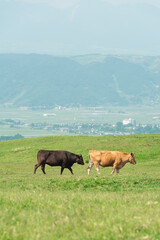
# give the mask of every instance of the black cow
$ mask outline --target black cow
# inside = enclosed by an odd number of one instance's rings
[[[61,166],[61,175],[63,171],[65,169],[63,168],[68,168],[73,175],[73,173],[72,168],[71,168],[74,163],[78,163],[79,164],[84,165],[84,161],[83,160],[82,155],[77,155],[73,153],[66,151],[57,151],[43,150],[39,150],[37,154],[37,160],[39,162],[35,165],[34,174],[35,174],[38,167],[41,166],[41,168],[44,174],[46,174],[45,169],[45,164],[47,164],[51,166]]]

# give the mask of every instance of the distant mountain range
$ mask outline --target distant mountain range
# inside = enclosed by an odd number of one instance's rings
[[[57,57],[48,55],[28,54],[0,54],[0,104],[9,104],[15,106],[53,106],[57,105],[66,106],[97,106],[114,105],[153,104],[160,103],[160,57],[134,56],[122,56],[88,55],[72,57]]]

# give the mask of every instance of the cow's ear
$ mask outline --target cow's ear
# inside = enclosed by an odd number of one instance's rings
[[[131,154],[132,158],[134,155],[134,153],[132,151]]]
[[[81,153],[80,155],[79,153],[79,157],[82,157]]]

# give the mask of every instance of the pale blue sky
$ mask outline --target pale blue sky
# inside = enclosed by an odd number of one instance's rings
[[[160,0],[0,0],[0,53],[44,53],[58,55],[75,55],[92,53],[113,54],[160,55]]]

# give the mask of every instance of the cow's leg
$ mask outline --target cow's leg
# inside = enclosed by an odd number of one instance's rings
[[[111,174],[113,174],[114,173],[116,168],[116,164],[114,164],[113,167]]]
[[[41,164],[42,163],[38,163],[35,165],[34,174],[35,174],[37,169]]]
[[[64,168],[65,167],[61,167],[61,175],[62,175]]]
[[[89,176],[92,166],[93,168],[94,163],[93,162],[89,162],[89,164],[87,168],[88,170],[88,174]]]
[[[42,170],[44,174],[46,174],[45,169],[45,164],[42,164],[41,166],[41,170]]]
[[[95,162],[95,167],[98,174],[100,174],[99,165],[98,161],[96,164]]]
[[[119,169],[116,168],[116,172],[119,173]]]
[[[72,168],[70,167],[68,167],[68,168],[73,175],[73,173]]]

